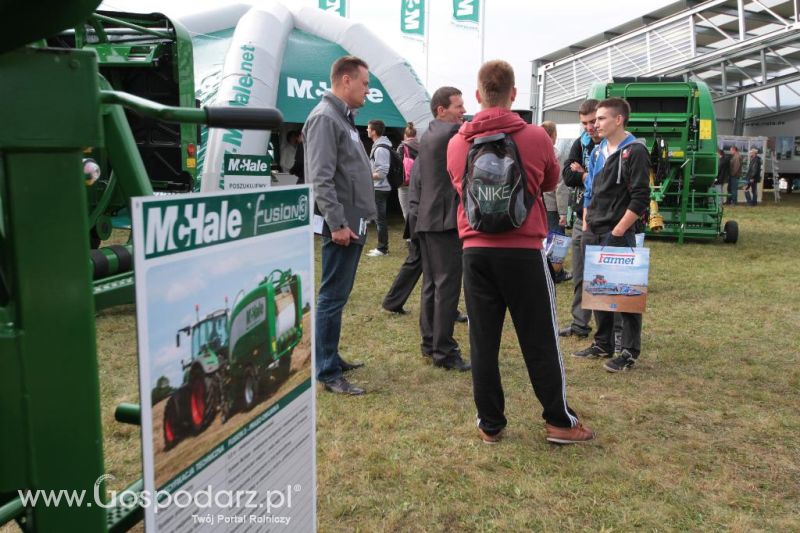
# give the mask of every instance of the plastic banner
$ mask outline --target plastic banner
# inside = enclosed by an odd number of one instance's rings
[[[424,36],[425,32],[425,0],[401,0],[401,32],[406,35],[419,36]]]
[[[585,251],[582,305],[583,309],[618,312],[645,313],[648,286],[649,260],[649,248],[587,246]]]
[[[310,215],[311,191],[307,185],[248,192],[133,198],[132,203],[139,358],[144,491],[141,495],[147,533],[170,531],[312,531],[316,530],[314,372],[313,342],[314,249]]]
[[[318,7],[323,10],[337,13],[340,17],[347,17],[347,0],[318,0]]]
[[[453,0],[452,16],[454,21],[461,23],[465,23],[478,24],[480,17],[480,0]]]

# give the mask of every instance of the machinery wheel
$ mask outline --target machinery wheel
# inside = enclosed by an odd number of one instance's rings
[[[173,394],[167,401],[164,412],[163,421],[163,426],[164,446],[166,451],[175,446],[181,440],[182,434],[182,425],[179,419],[179,415],[177,409],[177,403]]]
[[[222,374],[217,373],[217,377],[216,384],[219,391],[220,413],[221,422],[224,424],[232,417],[234,409],[233,401],[229,399],[224,386],[224,380],[221,375]]]
[[[198,433],[204,430],[211,422],[216,412],[217,403],[215,398],[216,390],[213,381],[213,377],[207,377],[200,372],[194,372],[190,384],[189,395],[189,422],[194,433]]]
[[[102,241],[96,232],[95,228],[91,228],[89,235],[89,239],[90,249],[98,249]]]
[[[725,223],[724,228],[724,235],[723,239],[725,243],[730,243],[735,244],[738,240],[738,235],[739,231],[737,222],[733,220],[730,220]]]
[[[259,380],[253,367],[251,366],[246,370],[243,383],[241,404],[244,411],[249,411],[254,407],[257,401],[259,390]]]
[[[278,366],[275,370],[274,374],[276,383],[276,388],[281,386],[280,385],[289,377],[291,366],[292,351],[285,354],[280,358]]]

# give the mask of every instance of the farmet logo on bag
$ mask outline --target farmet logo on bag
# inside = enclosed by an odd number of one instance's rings
[[[638,256],[634,253],[609,253],[601,252],[599,255],[598,264],[611,265],[636,266],[638,264],[636,260]]]

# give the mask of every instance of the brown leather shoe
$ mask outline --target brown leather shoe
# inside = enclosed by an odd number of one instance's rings
[[[546,440],[558,444],[569,444],[585,442],[591,440],[595,437],[595,432],[589,428],[584,426],[580,423],[574,427],[568,428],[559,427],[546,423]]]
[[[488,434],[480,428],[478,428],[479,435],[481,439],[484,444],[497,444],[504,436],[505,431],[504,429],[493,435]]]

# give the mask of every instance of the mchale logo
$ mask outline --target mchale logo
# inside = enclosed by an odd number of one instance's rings
[[[615,265],[635,265],[636,255],[631,253],[604,253],[600,252],[598,264]]]

